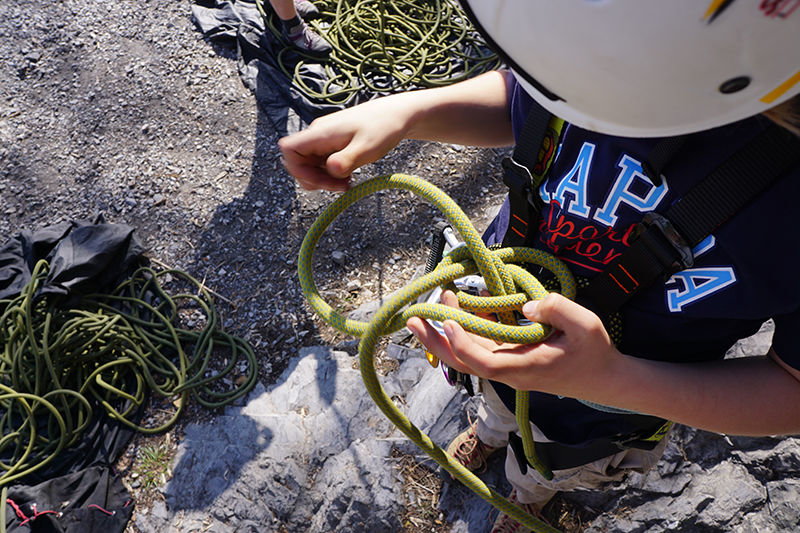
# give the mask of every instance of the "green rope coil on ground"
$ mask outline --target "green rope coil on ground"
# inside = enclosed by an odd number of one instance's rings
[[[34,269],[31,280],[15,299],[0,300],[0,423],[0,488],[51,463],[62,450],[78,442],[100,408],[110,417],[144,434],[165,431],[175,424],[190,398],[209,408],[222,407],[247,393],[255,384],[258,369],[255,354],[246,341],[222,331],[212,298],[201,284],[187,274],[176,270],[157,271],[142,266],[109,294],[90,294],[63,308],[53,296],[37,297],[37,290],[48,275],[48,263],[39,260]],[[145,426],[134,421],[151,392],[174,407],[164,420]],[[187,313],[201,316],[202,328],[181,327],[181,317]],[[164,286],[176,286],[187,291],[170,294]],[[214,362],[226,358],[220,366]]]
[[[326,38],[333,48],[328,58],[322,60],[287,47],[279,52],[277,60],[283,72],[300,92],[310,99],[343,105],[360,92],[365,97],[417,88],[427,88],[448,85],[500,67],[502,63],[474,30],[456,2],[452,0],[327,0],[313,2],[320,9],[321,17],[309,23],[315,31]],[[321,91],[310,87],[303,79],[304,67],[309,63],[323,65],[326,80]],[[281,39],[280,22],[263,0],[256,0],[267,30]]]
[[[575,281],[567,266],[551,255],[535,249],[517,248],[488,249],[467,217],[454,201],[431,183],[413,176],[396,174],[367,180],[340,196],[320,214],[309,230],[301,246],[298,261],[298,274],[303,292],[310,306],[329,324],[341,331],[361,338],[359,345],[360,369],[367,390],[380,409],[395,425],[443,468],[495,507],[536,532],[557,531],[538,519],[524,512],[484,484],[480,479],[452,458],[421,431],[398,409],[380,384],[374,365],[374,355],[379,338],[403,327],[412,315],[437,320],[454,319],[468,331],[500,341],[526,344],[541,342],[549,333],[549,328],[541,324],[522,326],[505,323],[513,320],[512,308],[518,310],[527,300],[543,298],[547,293],[538,281],[525,269],[509,263],[529,263],[543,266],[555,275],[565,296],[573,299],[576,288]],[[313,258],[316,247],[325,230],[339,214],[361,198],[385,189],[403,189],[422,197],[441,211],[466,244],[452,252],[431,272],[411,282],[386,301],[369,322],[350,320],[335,310],[321,297],[313,279]],[[472,300],[459,293],[459,302],[474,310],[500,311],[501,323],[485,320],[469,313],[438,304],[411,304],[421,295],[439,286],[448,286],[454,279],[478,272],[484,277],[492,297],[483,300],[498,307],[486,307],[483,302]],[[544,475],[552,475],[536,457],[528,415],[528,393],[520,390],[517,394],[517,418],[528,461]]]

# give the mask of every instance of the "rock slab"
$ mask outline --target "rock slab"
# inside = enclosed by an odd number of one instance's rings
[[[274,386],[256,388],[242,405],[228,408],[223,416],[187,427],[173,466],[175,474],[164,490],[165,500],[135,519],[142,532],[187,531],[246,532],[253,531],[342,532],[402,531],[400,519],[405,501],[394,449],[418,456],[421,462],[437,467],[384,417],[366,391],[352,355],[317,346],[302,351]],[[800,439],[794,437],[756,438],[730,437],[678,426],[661,462],[650,473],[632,475],[623,483],[601,492],[576,492],[558,496],[582,516],[585,531],[660,532],[664,531],[751,532],[800,530]],[[412,350],[394,349],[389,352],[398,359],[399,368],[380,379],[387,393],[434,442],[444,445],[469,423],[465,413],[475,409],[475,400],[445,384],[439,369],[433,369]],[[481,533],[489,531],[496,512],[487,503],[442,472],[443,486],[438,509],[454,533]],[[731,356],[765,353],[772,331],[768,328],[737,345]],[[487,485],[504,494],[510,489],[503,477],[503,457],[497,457],[482,476]]]

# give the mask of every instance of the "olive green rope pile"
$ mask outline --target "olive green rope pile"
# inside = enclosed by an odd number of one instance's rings
[[[573,298],[576,291],[575,280],[567,267],[552,255],[530,248],[505,248],[489,251],[462,210],[442,191],[425,180],[407,175],[395,174],[365,181],[343,194],[322,212],[310,228],[301,246],[298,262],[298,274],[304,294],[312,308],[329,324],[341,331],[360,337],[359,350],[361,374],[367,390],[380,409],[395,425],[443,468],[492,505],[534,531],[556,531],[540,520],[526,513],[487,486],[480,479],[451,457],[420,430],[396,407],[379,382],[374,363],[374,355],[379,338],[403,327],[408,319],[414,316],[436,320],[453,319],[473,333],[500,341],[527,344],[541,342],[549,333],[549,328],[541,324],[522,326],[505,323],[513,320],[511,309],[519,310],[526,301],[543,299],[547,293],[538,281],[525,269],[510,263],[528,263],[543,266],[555,275],[565,296]],[[411,282],[387,300],[368,323],[348,319],[323,300],[314,282],[312,268],[314,252],[323,233],[338,215],[359,199],[385,189],[404,189],[421,197],[442,211],[467,246],[455,249],[431,272]],[[464,311],[438,304],[412,304],[421,295],[439,286],[450,287],[455,279],[478,272],[483,276],[493,297],[472,299],[458,292],[459,304],[467,310],[500,311],[501,322],[486,320]],[[518,390],[516,415],[528,461],[546,477],[553,475],[536,457],[528,414],[528,392]]]
[[[253,350],[244,340],[222,331],[212,298],[201,284],[184,272],[173,270],[156,271],[147,267],[140,268],[109,294],[89,294],[63,308],[53,296],[35,297],[48,273],[48,263],[37,262],[30,281],[16,298],[0,301],[0,422],[0,486],[4,486],[55,461],[61,451],[79,442],[85,430],[95,417],[92,406],[99,406],[109,417],[143,433],[163,432],[174,425],[191,398],[209,408],[224,406],[248,392],[257,380],[257,363]],[[148,425],[137,423],[138,415],[151,393],[172,406],[166,420]],[[202,313],[202,328],[181,327],[181,317],[187,313],[195,315]],[[170,294],[167,286],[187,291]]]
[[[309,99],[343,105],[360,92],[365,99],[378,94],[448,85],[500,67],[501,62],[474,30],[455,0],[329,0],[314,2],[322,16],[308,24],[331,44],[333,49],[327,58],[309,56],[287,46],[278,53],[277,62],[294,87]],[[309,64],[321,64],[325,73],[325,82],[321,90],[309,86],[303,79],[304,67]],[[280,22],[268,6],[268,0],[257,0],[257,5],[262,14],[267,30],[281,39]]]

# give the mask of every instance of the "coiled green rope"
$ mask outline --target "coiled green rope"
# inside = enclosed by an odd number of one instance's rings
[[[343,105],[359,92],[366,99],[377,94],[448,85],[500,67],[502,63],[474,30],[456,2],[452,0],[325,0],[314,2],[322,16],[310,23],[314,30],[326,38],[333,48],[328,58],[321,60],[288,47],[279,52],[277,59],[281,69],[298,91],[313,100]],[[304,67],[310,63],[323,65],[326,79],[321,89],[312,88],[303,79]],[[281,40],[280,22],[263,0],[256,0],[266,28]]]
[[[224,406],[250,391],[257,378],[257,362],[253,351],[246,341],[221,330],[212,298],[201,283],[182,271],[170,270],[158,271],[141,267],[109,294],[89,294],[65,308],[52,297],[37,297],[37,291],[49,272],[46,261],[36,263],[31,280],[15,299],[0,300],[0,419],[0,488],[55,461],[61,451],[78,442],[94,417],[93,406],[98,405],[108,416],[142,433],[158,433],[173,427],[191,398],[209,408]],[[150,393],[168,400],[175,407],[165,421],[146,426],[134,420]],[[181,315],[202,315],[203,328],[181,327]],[[167,285],[187,292],[169,293]]]
[[[413,316],[437,320],[454,319],[468,331],[500,341],[526,344],[540,342],[549,334],[549,327],[539,324],[520,326],[485,320],[467,312],[436,304],[411,304],[421,295],[439,286],[447,286],[459,277],[478,272],[483,276],[493,297],[485,299],[492,307],[486,307],[458,292],[459,303],[469,309],[485,311],[501,309],[500,318],[509,321],[509,309],[518,309],[528,300],[543,298],[547,293],[536,279],[524,269],[511,263],[530,263],[543,266],[555,275],[565,296],[573,298],[575,294],[575,281],[567,266],[551,255],[535,249],[519,248],[487,249],[477,232],[459,206],[442,191],[425,180],[407,175],[395,174],[366,180],[340,196],[320,214],[309,230],[301,246],[298,262],[298,274],[303,292],[310,306],[328,323],[340,331],[360,337],[359,350],[361,375],[367,390],[380,409],[395,425],[443,468],[495,507],[536,532],[557,531],[537,518],[526,513],[487,486],[476,476],[451,457],[413,424],[395,405],[379,382],[374,364],[374,354],[379,338],[405,326],[406,321]],[[338,215],[358,200],[383,189],[403,189],[422,197],[441,211],[466,244],[452,252],[431,272],[413,281],[386,301],[369,322],[351,321],[335,310],[321,297],[313,279],[313,255],[322,234]],[[523,438],[526,459],[545,476],[553,476],[536,456],[528,415],[528,392],[518,390],[516,418]]]

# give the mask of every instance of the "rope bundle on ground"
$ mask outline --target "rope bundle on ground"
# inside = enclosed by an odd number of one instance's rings
[[[328,0],[315,2],[322,16],[309,24],[331,43],[333,50],[327,60],[304,55],[288,47],[280,52],[278,61],[284,73],[298,90],[310,99],[344,105],[356,93],[366,93],[364,100],[377,94],[448,85],[499,67],[501,62],[475,31],[454,0]],[[304,81],[304,66],[319,63],[324,67],[325,81],[321,89],[314,88]],[[280,39],[280,23],[264,0],[256,0],[268,30]]]
[[[109,294],[90,294],[62,307],[54,297],[37,297],[37,291],[49,273],[47,261],[37,262],[30,281],[16,298],[0,301],[0,427],[0,486],[5,486],[53,462],[61,451],[77,443],[99,409],[110,417],[140,432],[157,433],[173,427],[191,397],[206,407],[221,407],[250,391],[257,377],[257,361],[246,341],[222,331],[212,298],[201,284],[187,274],[177,270],[156,271],[147,267],[140,268]],[[138,423],[142,408],[152,393],[174,406],[167,419],[150,425]],[[182,326],[181,315],[187,312],[202,314],[202,328]],[[170,292],[164,287],[177,285],[186,292]]]
[[[542,299],[547,294],[539,282],[525,269],[512,263],[527,263],[543,266],[558,278],[562,294],[574,299],[576,287],[575,281],[567,266],[550,254],[530,248],[505,248],[489,251],[467,217],[453,200],[429,182],[412,176],[396,174],[365,181],[343,194],[320,214],[309,230],[301,246],[298,262],[298,273],[302,289],[311,307],[328,323],[339,330],[361,338],[359,345],[360,369],[366,388],[377,405],[395,425],[443,468],[491,504],[536,532],[557,531],[537,518],[526,513],[487,486],[480,479],[451,457],[420,430],[398,409],[379,382],[374,363],[374,355],[379,338],[405,326],[406,321],[413,316],[436,320],[454,319],[468,331],[499,341],[528,344],[542,341],[549,333],[549,327],[536,323],[526,326],[517,326],[511,309],[518,311],[526,301]],[[385,189],[404,189],[422,197],[440,210],[465,242],[465,246],[455,249],[431,272],[415,280],[388,299],[369,322],[351,321],[335,310],[321,297],[313,279],[313,258],[315,249],[323,233],[336,217],[351,205],[366,196]],[[483,276],[492,297],[472,299],[464,293],[457,293],[460,305],[467,310],[497,311],[502,322],[493,322],[447,306],[432,304],[414,304],[419,296],[439,286],[451,288],[453,280],[477,272]],[[536,456],[529,420],[527,392],[518,390],[516,415],[528,461],[544,475],[551,474]]]

